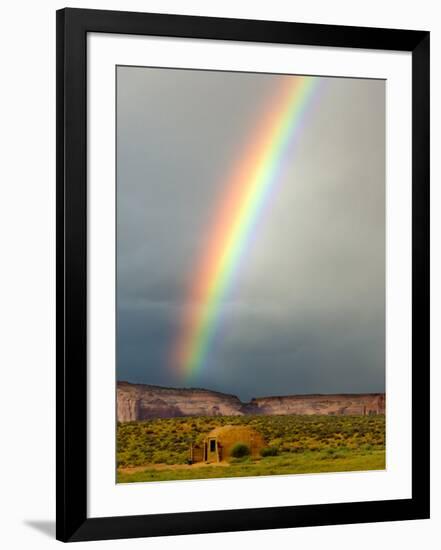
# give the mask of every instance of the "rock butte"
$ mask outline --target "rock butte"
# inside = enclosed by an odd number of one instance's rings
[[[237,416],[250,414],[261,415],[285,415],[289,414],[308,415],[372,415],[385,413],[385,393],[351,394],[325,394],[277,396],[253,398],[249,403],[243,403],[235,396],[205,389],[169,388],[158,386],[131,383],[122,381],[117,383],[117,421],[124,422],[143,420],[153,418],[168,418],[188,416]]]

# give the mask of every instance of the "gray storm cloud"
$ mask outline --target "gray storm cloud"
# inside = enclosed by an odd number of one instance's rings
[[[378,80],[326,78],[320,95],[306,117],[300,134],[280,172],[280,180],[263,212],[253,238],[243,257],[233,285],[222,307],[220,324],[205,365],[190,384],[238,394],[245,399],[260,394],[360,392],[385,391],[385,82]],[[178,314],[184,304],[186,284],[197,264],[199,250],[233,165],[243,155],[252,132],[283,78],[275,75],[121,67],[117,68],[117,379],[172,386],[186,385],[167,366],[167,356],[176,335]]]

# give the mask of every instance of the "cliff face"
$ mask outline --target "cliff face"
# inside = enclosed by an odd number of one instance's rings
[[[242,402],[235,396],[229,395],[202,389],[179,389],[137,384],[132,384],[125,382],[117,382],[117,420],[122,422],[152,418],[163,418],[183,416],[192,416],[241,415]]]
[[[118,422],[124,422],[154,418],[165,418],[185,416],[202,416],[259,414],[268,415],[299,414],[352,415],[385,414],[385,394],[300,395],[273,397],[264,397],[252,399],[250,403],[243,403],[235,396],[203,389],[187,389],[167,388],[156,386],[117,382],[117,418]]]
[[[305,395],[257,398],[252,400],[250,404],[256,411],[256,414],[276,415],[287,414],[291,414],[310,415],[314,414],[331,415],[358,415],[381,414],[385,413],[385,394],[337,394],[335,395]]]

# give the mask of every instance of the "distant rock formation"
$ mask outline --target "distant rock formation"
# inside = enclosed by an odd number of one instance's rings
[[[385,393],[363,394],[336,394],[296,395],[253,398],[249,403],[243,403],[235,396],[204,389],[170,388],[125,382],[117,382],[117,421],[124,422],[155,418],[166,418],[188,416],[228,416],[254,414],[271,415],[284,415],[288,414],[311,415],[315,414],[326,415],[361,415],[384,414],[385,410]]]
[[[156,386],[117,382],[117,420],[122,422],[152,418],[162,418],[186,416],[196,416],[241,415],[242,402],[235,396],[203,389],[189,389],[167,388]]]
[[[317,414],[320,415],[360,415],[385,414],[385,395],[382,393],[375,394],[332,394],[300,395],[269,397],[264,397],[252,399],[248,407],[257,410],[255,414],[276,415],[290,414],[309,415]]]

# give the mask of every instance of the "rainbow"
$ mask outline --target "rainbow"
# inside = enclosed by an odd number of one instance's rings
[[[266,108],[258,127],[253,133],[245,150],[223,189],[222,197],[214,213],[212,226],[208,231],[200,259],[189,285],[184,310],[175,344],[172,349],[171,363],[182,378],[189,379],[203,367],[221,316],[222,304],[253,236],[264,209],[274,191],[285,161],[293,159],[286,154],[301,131],[309,105],[321,81],[319,77],[288,76],[281,77],[277,92],[271,103]]]

